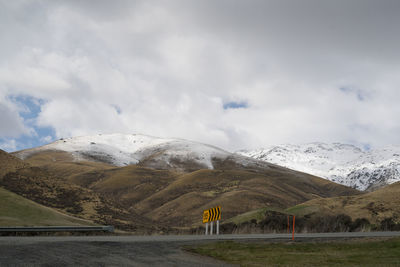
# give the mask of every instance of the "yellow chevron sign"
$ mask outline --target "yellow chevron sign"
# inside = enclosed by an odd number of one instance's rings
[[[220,220],[221,218],[221,207],[219,206],[206,210],[204,210],[203,215],[203,223],[205,223],[213,221]]]

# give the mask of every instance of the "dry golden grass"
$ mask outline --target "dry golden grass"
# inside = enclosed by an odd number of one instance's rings
[[[377,223],[386,218],[400,218],[400,182],[396,183],[385,187],[373,192],[352,196],[317,199],[311,200],[289,210],[297,214],[302,215],[314,213],[335,215],[338,214],[348,214],[353,220],[357,218],[366,218],[372,223]]]
[[[149,220],[126,210],[103,196],[88,188],[81,186],[70,181],[75,176],[96,169],[100,172],[111,167],[93,162],[68,162],[69,158],[65,153],[51,152],[43,155],[37,154],[33,158],[27,159],[31,164],[25,164],[6,173],[0,181],[0,185],[6,189],[40,204],[83,219],[94,221],[100,224],[112,224],[122,228],[135,230],[138,226],[143,229],[151,228],[151,223],[148,228]],[[16,158],[17,163],[22,161]]]
[[[2,150],[0,150],[0,180],[6,173],[11,172],[12,172],[18,169],[28,166],[29,164],[21,160]]]
[[[27,160],[33,164],[39,165],[53,173],[61,174],[64,180],[91,190],[123,209],[156,222],[163,226],[190,226],[199,225],[202,211],[216,205],[222,205],[224,218],[229,218],[248,211],[267,206],[274,206],[284,208],[318,197],[355,194],[357,191],[335,184],[320,178],[278,167],[269,168],[247,169],[240,166],[231,166],[229,161],[219,162],[219,170],[198,170],[187,173],[179,173],[169,170],[157,170],[133,165],[125,167],[112,167],[105,164],[93,162],[70,162],[67,155],[57,152],[46,152],[45,155],[36,154]]]
[[[321,179],[315,179],[314,177],[302,175],[302,177],[290,176],[286,176],[282,173],[275,174],[269,171],[262,173],[257,173],[244,170],[199,170],[194,172],[182,175],[166,187],[137,203],[134,207],[139,214],[143,214],[153,219],[169,225],[176,224],[181,226],[189,224],[196,225],[199,221],[203,210],[218,205],[222,206],[224,218],[229,218],[245,212],[267,206],[271,206],[285,208],[318,196],[322,197],[331,194],[325,190],[325,181]],[[342,190],[341,194],[357,193],[357,191],[338,186]],[[322,187],[317,183],[322,180]]]
[[[74,176],[84,173],[92,171],[106,170],[107,169],[115,168],[114,166],[104,163],[89,161],[75,161],[71,154],[67,152],[60,151],[46,150],[39,153],[32,154],[24,160],[26,162],[33,166],[39,167],[55,175],[59,178],[63,178],[67,180],[74,180]]]
[[[13,188],[14,192],[27,195],[30,199],[37,200],[38,192],[43,195],[43,199],[38,199],[46,205],[58,205],[65,210],[72,207],[79,217],[120,224],[116,226],[136,228],[148,225],[160,227],[188,227],[201,224],[202,211],[217,205],[222,206],[222,218],[227,219],[252,210],[270,206],[284,209],[314,198],[359,194],[359,192],[350,188],[333,183],[323,179],[262,162],[257,162],[244,166],[236,163],[234,159],[214,160],[215,170],[206,169],[187,171],[198,168],[191,163],[179,162],[183,173],[172,170],[158,170],[141,166],[116,167],[97,162],[75,162],[67,152],[43,151],[30,156],[26,161],[32,165],[40,167],[36,174],[32,169],[21,171],[8,179],[8,186]],[[68,191],[73,201],[59,201],[60,192]]]

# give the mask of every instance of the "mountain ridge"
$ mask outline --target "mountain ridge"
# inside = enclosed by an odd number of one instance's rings
[[[400,181],[400,146],[389,146],[385,148],[372,150],[364,150],[353,145],[338,143],[327,144],[319,142],[297,145],[290,144],[274,146],[253,150],[242,150],[235,153],[282,166],[295,170],[304,172],[321,177],[340,184],[364,191],[377,189],[377,188]]]
[[[231,154],[231,153],[211,145],[204,144],[197,142],[174,138],[160,138],[146,135],[136,134],[99,134],[97,135],[63,138],[52,143],[39,147],[13,152],[12,154],[21,159],[25,159],[39,152],[52,150],[69,152],[76,161],[97,161],[121,167],[133,164],[139,164],[151,167],[160,168],[172,168],[180,169],[180,160],[190,161],[197,167],[212,169],[212,158],[217,157],[225,157]]]
[[[139,135],[129,135],[113,134],[74,138],[58,140],[57,142],[41,147],[13,153],[35,168],[26,169],[7,174],[2,186],[16,193],[50,206],[58,205],[61,210],[68,210],[77,216],[99,222],[112,224],[119,228],[131,231],[164,232],[201,225],[201,215],[204,209],[217,205],[222,205],[224,218],[229,218],[250,210],[267,206],[275,206],[286,208],[314,198],[360,194],[359,191],[304,173],[299,172],[248,157],[228,152],[215,147],[179,139],[168,140]],[[69,203],[59,200],[67,194],[71,195]],[[124,159],[132,159],[133,164],[124,165]]]

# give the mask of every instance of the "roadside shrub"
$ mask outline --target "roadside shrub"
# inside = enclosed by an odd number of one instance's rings
[[[334,224],[333,231],[336,232],[346,232],[350,230],[352,225],[352,220],[350,216],[343,214],[338,214],[334,220]]]
[[[231,222],[227,223],[225,223],[220,225],[220,227],[221,233],[226,234],[231,234],[237,229],[237,225],[235,223]]]
[[[396,218],[390,217],[383,220],[377,225],[371,224],[369,220],[365,218],[358,218],[352,221],[351,217],[345,214],[333,215],[323,215],[311,214],[313,215],[301,216],[296,216],[295,228],[295,232],[348,232],[371,231],[400,231],[400,223],[396,223]],[[258,222],[254,219],[237,224],[232,223],[221,224],[221,231],[226,234],[235,233],[286,233],[288,228],[287,214],[274,211],[267,211],[263,220]],[[292,230],[293,216],[290,216],[289,227],[291,233]]]
[[[270,232],[281,232],[287,229],[287,215],[285,214],[274,211],[267,211],[265,215],[265,217],[259,224],[263,231]]]
[[[351,232],[355,232],[362,231],[368,228],[369,230],[371,227],[370,221],[365,218],[357,218],[351,225],[350,230]]]
[[[379,229],[383,231],[399,231],[400,229],[400,224],[397,224],[392,217],[388,217],[390,218],[385,218],[385,219],[381,221],[380,227]]]

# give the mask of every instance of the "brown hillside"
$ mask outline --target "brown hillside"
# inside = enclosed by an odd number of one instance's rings
[[[199,170],[191,163],[180,162],[185,173],[169,170],[158,170],[137,165],[122,167],[114,167],[107,164],[96,162],[74,161],[69,153],[56,151],[41,151],[25,159],[32,167],[9,174],[3,183],[12,191],[43,204],[73,213],[78,216],[101,223],[109,223],[121,228],[131,230],[144,229],[148,231],[158,231],[162,228],[179,227],[189,227],[199,224],[203,210],[221,204],[223,211],[223,220],[248,211],[267,206],[285,208],[316,198],[358,194],[358,191],[317,177],[236,155],[223,159],[213,159],[214,170],[203,169]]]
[[[53,174],[60,178],[69,179],[75,175],[91,171],[99,171],[99,170],[115,168],[115,167],[104,163],[88,161],[75,161],[70,153],[62,151],[49,150],[45,150],[31,155],[24,160],[26,162],[33,166],[36,166]]]
[[[88,172],[81,175],[77,175],[72,178],[72,182],[83,185],[91,189],[109,199],[112,199],[127,208],[130,208],[137,203],[151,196],[166,187],[178,177],[178,174],[164,170],[154,170],[132,165],[126,167],[110,169],[110,170]]]
[[[55,210],[41,205],[15,194],[0,187],[0,226],[42,226],[49,225],[53,226],[58,225],[58,226],[77,225],[94,225],[92,222],[76,218],[59,212]]]
[[[373,192],[354,196],[338,197],[323,199],[313,199],[291,209],[301,214],[347,214],[353,219],[362,218],[366,218],[372,223],[377,223],[387,218],[393,218],[400,223],[400,182],[398,182]]]
[[[256,173],[243,170],[200,170],[195,172],[183,175],[164,189],[154,194],[150,197],[138,203],[134,207],[138,212],[160,222],[170,224],[182,221],[182,225],[192,224],[199,221],[199,215],[203,210],[213,206],[222,205],[224,213],[224,218],[229,218],[251,210],[266,206],[285,208],[304,201],[304,200],[331,195],[332,194],[324,189],[326,185],[325,180],[305,175],[294,176],[282,173],[278,171],[268,171],[261,173]],[[355,192],[344,187],[341,194],[354,194]]]
[[[11,172],[24,167],[28,166],[29,165],[25,162],[16,157],[13,156],[6,152],[2,150],[0,150],[0,180],[6,173]]]
[[[122,206],[102,196],[90,189],[86,188],[70,183],[63,178],[59,178],[38,167],[27,167],[19,169],[14,172],[8,172],[0,182],[0,186],[12,192],[43,205],[73,216],[92,221],[99,224],[111,224],[118,228],[142,233],[157,231],[157,228],[154,222],[136,214],[132,211],[125,210]]]
[[[165,226],[190,226],[198,223],[203,210],[216,205],[222,205],[225,219],[253,209],[268,206],[286,208],[316,197],[325,197],[343,195],[357,194],[358,191],[309,175],[273,166],[266,170],[253,170],[198,170],[190,173],[180,174],[165,170],[156,170],[132,165],[126,167],[95,171],[74,175],[70,181],[88,188],[105,197],[142,216],[160,223]]]

